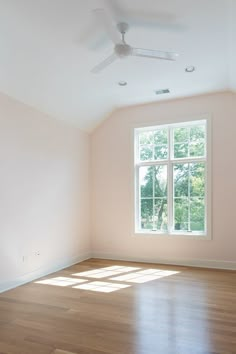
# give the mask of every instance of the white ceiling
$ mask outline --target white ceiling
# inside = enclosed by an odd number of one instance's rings
[[[55,117],[76,124],[82,129],[90,131],[114,109],[121,106],[183,96],[229,89],[236,89],[236,51],[235,47],[236,39],[236,0],[95,0],[0,0],[0,91]],[[148,48],[178,52],[180,56],[177,62],[169,62],[133,57],[115,62],[102,73],[95,75],[90,72],[91,68],[112,53],[113,46],[103,29],[96,21],[91,10],[99,7],[103,7],[113,12],[115,20],[127,20],[131,27],[126,38],[127,42],[136,47]],[[169,88],[171,93],[164,97],[157,97],[153,90]],[[187,74],[184,70],[187,65],[194,65],[197,70],[192,74]],[[126,80],[129,84],[123,88],[116,84],[121,80]]]

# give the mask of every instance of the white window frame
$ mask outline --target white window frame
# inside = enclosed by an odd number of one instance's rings
[[[212,222],[211,219],[211,117],[208,115],[192,119],[175,122],[169,122],[166,124],[159,122],[155,125],[152,123],[140,126],[133,127],[133,137],[132,142],[134,149],[133,159],[134,163],[134,171],[133,175],[134,187],[134,199],[135,203],[134,207],[133,232],[133,236],[149,236],[171,238],[187,238],[201,240],[212,240],[211,227]],[[204,162],[205,164],[205,232],[200,232],[194,231],[190,232],[173,230],[173,226],[169,223],[173,221],[173,206],[172,202],[173,196],[173,165],[177,163],[182,163],[185,162]],[[140,166],[151,165],[155,165],[159,164],[167,165],[168,187],[168,213],[169,227],[168,232],[145,230],[140,230],[139,225],[139,179],[138,172]],[[205,123],[206,130],[205,149],[205,157],[203,158],[195,157],[174,159],[169,152],[174,150],[169,148],[173,141],[170,135],[174,128],[183,126],[186,127],[195,125]],[[137,136],[140,131],[148,131],[158,129],[163,129],[168,128],[169,139],[168,140],[169,147],[168,152],[168,160],[149,161],[137,162],[138,150]]]

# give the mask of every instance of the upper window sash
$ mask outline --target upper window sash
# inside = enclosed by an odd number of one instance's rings
[[[207,141],[207,137],[206,120],[202,121],[197,121],[189,123],[184,123],[145,128],[137,128],[135,131],[135,138],[136,146],[135,161],[138,165],[155,162],[159,164],[159,163],[170,160],[177,161],[195,160],[206,159],[207,153],[206,149]]]

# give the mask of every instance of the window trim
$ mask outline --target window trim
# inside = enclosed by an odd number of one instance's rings
[[[132,164],[133,168],[132,179],[132,194],[131,192],[132,200],[132,236],[136,237],[140,237],[144,236],[150,238],[156,238],[175,239],[183,238],[201,240],[212,240],[212,216],[211,209],[212,201],[211,184],[212,156],[212,151],[211,126],[212,122],[210,114],[206,114],[196,117],[190,117],[175,119],[175,121],[168,120],[162,121],[148,122],[141,124],[133,124],[131,133],[132,137]],[[204,158],[193,157],[188,159],[192,161],[200,161],[204,160],[205,164],[206,188],[206,194],[205,196],[206,206],[205,210],[206,232],[194,232],[172,231],[171,233],[167,233],[159,231],[141,230],[137,227],[138,223],[137,212],[139,209],[137,194],[137,187],[138,176],[136,176],[137,166],[135,159],[138,149],[136,135],[138,131],[143,130],[143,131],[157,128],[159,125],[162,128],[171,126],[172,129],[168,130],[170,135],[174,127],[186,126],[199,123],[204,120],[206,121],[206,154]],[[170,167],[173,163],[184,162],[188,162],[187,158],[171,160],[168,155],[168,160],[159,160],[158,159],[158,164],[166,164],[169,172],[174,173]],[[172,179],[168,178],[168,188],[174,189],[171,182]],[[168,193],[168,203],[172,202],[171,198],[174,193]],[[145,161],[142,165],[146,163],[155,165],[157,161],[151,161],[147,162]],[[172,144],[172,140],[169,135],[168,145]],[[168,217],[172,220],[172,214]],[[168,153],[170,154],[170,148]],[[173,210],[173,208],[169,208],[169,209]]]

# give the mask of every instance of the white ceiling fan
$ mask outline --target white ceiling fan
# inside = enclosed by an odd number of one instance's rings
[[[130,56],[141,57],[163,60],[175,61],[179,54],[172,52],[168,52],[156,50],[139,48],[135,48],[126,43],[125,39],[125,35],[129,28],[129,25],[125,22],[120,22],[115,26],[110,18],[109,19],[104,9],[95,9],[94,13],[105,28],[110,38],[114,44],[114,53],[112,54],[92,69],[91,72],[95,74],[99,73],[109,65],[113,63],[115,60],[120,59],[126,58]]]

